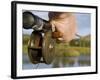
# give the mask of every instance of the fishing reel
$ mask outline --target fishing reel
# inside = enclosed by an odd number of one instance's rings
[[[56,39],[52,38],[52,33],[51,24],[47,21],[35,15],[31,12],[25,11],[27,12],[23,12],[23,28],[26,29],[33,29],[33,31],[30,36],[30,38],[28,42],[28,54],[30,61],[34,64],[40,63],[51,64],[55,57],[55,40]]]

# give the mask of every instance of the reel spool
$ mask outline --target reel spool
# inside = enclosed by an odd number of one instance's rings
[[[52,31],[50,30],[44,34],[44,36],[42,44],[42,53],[44,60],[46,64],[49,64],[54,60],[55,56],[55,39],[52,38]]]
[[[55,57],[55,41],[52,37],[52,32],[51,31],[47,31],[46,34],[45,32],[43,38],[41,34],[42,33],[36,32],[33,31],[30,37],[30,39],[28,45],[28,54],[30,61],[34,64],[40,63],[51,64]],[[41,59],[41,58],[43,58],[42,62]]]
[[[42,38],[41,34],[33,31],[30,37],[30,39],[28,43],[28,54],[30,61],[34,64],[35,64],[39,63],[42,56],[42,52],[41,54],[42,50],[41,52],[42,47],[41,49],[41,43],[43,42],[39,42],[43,39]]]

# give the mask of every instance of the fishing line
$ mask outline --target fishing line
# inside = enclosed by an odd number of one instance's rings
[[[38,69],[39,65],[39,63],[38,63],[35,69]]]

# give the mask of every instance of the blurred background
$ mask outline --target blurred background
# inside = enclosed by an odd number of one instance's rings
[[[78,29],[76,38],[71,41],[69,42],[71,43],[66,44],[68,43],[64,44],[66,43],[56,43],[56,55],[55,60],[51,63],[53,64],[47,65],[44,63],[39,63],[38,67],[37,68],[37,64],[32,64],[29,60],[29,58],[27,54],[28,53],[27,49],[27,45],[31,32],[32,34],[33,29],[28,29],[30,30],[23,29],[23,35],[22,33],[23,37],[23,56],[22,60],[23,64],[22,68],[25,69],[38,69],[36,68],[40,69],[43,68],[41,69],[46,68],[52,68],[67,67],[79,67],[90,66],[91,64],[90,58],[91,54],[90,49],[91,51],[90,47],[91,49],[91,14],[87,13],[72,13],[76,16],[76,20]],[[30,11],[34,14],[46,20],[48,20],[48,12],[34,11]]]

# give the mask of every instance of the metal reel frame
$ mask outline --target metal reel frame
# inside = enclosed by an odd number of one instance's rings
[[[51,64],[55,57],[55,39],[52,38],[52,31],[50,30],[48,31],[44,34],[44,36],[42,44],[42,55],[46,64]]]
[[[30,60],[33,64],[42,63],[40,62],[47,64],[53,63],[51,62],[54,60],[55,54],[55,41],[52,37],[52,31],[50,30],[46,32],[45,31],[44,36],[41,35],[43,34],[39,32],[35,32],[33,31],[30,37],[30,39],[28,45],[28,55]],[[41,58],[43,58],[43,61],[41,61]]]
[[[35,32],[33,31],[30,37],[30,39],[28,43],[28,54],[30,61],[34,64],[35,64],[39,63],[42,56],[41,47],[41,42],[40,42],[42,38],[41,34],[37,32]]]

